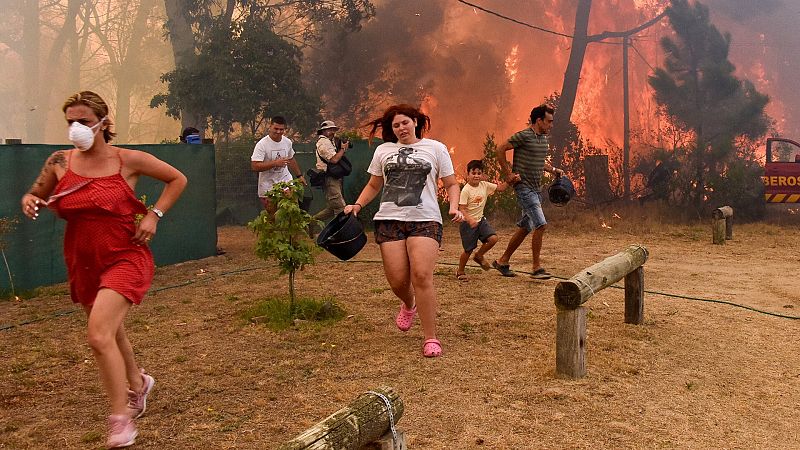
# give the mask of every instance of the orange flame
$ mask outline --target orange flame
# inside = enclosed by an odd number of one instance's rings
[[[514,45],[505,60],[505,65],[506,75],[508,79],[509,84],[513,84],[516,78],[518,71],[518,51],[519,47],[518,45]]]

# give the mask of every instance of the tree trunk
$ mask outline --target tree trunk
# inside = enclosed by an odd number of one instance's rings
[[[64,24],[52,44],[43,73],[46,74],[55,74],[61,72],[60,68],[65,47],[70,43],[70,54],[72,54],[77,43],[77,34],[76,19],[83,1],[78,0],[68,0],[67,9],[64,19]],[[39,87],[39,101],[44,105],[51,105],[51,95],[56,83],[46,82]],[[70,95],[79,90],[79,71],[76,80],[68,75],[68,84],[67,88]]]
[[[290,302],[290,317],[294,318],[296,305],[295,300],[295,289],[294,285],[295,277],[295,270],[291,270],[289,273],[289,280]]]
[[[185,13],[190,8],[185,0],[165,0],[165,5],[167,17],[167,27],[172,48],[176,67],[184,67],[191,71],[196,66],[197,60],[197,56],[195,51],[196,45],[195,37],[189,19]],[[206,122],[205,118],[201,112],[188,109],[181,111],[181,120],[182,128],[191,126],[200,129],[202,133],[206,128]]]
[[[117,134],[117,140],[122,143],[130,143],[131,92],[134,86],[127,74],[136,72],[136,68],[140,63],[140,58],[142,47],[142,43],[147,31],[147,20],[155,6],[155,0],[142,0],[140,4],[131,27],[131,36],[125,52],[119,51],[126,56],[121,60],[117,76],[117,99],[115,119],[115,130]]]
[[[591,155],[585,157],[583,161],[586,191],[587,200],[592,204],[595,205],[607,202],[613,199],[613,195],[610,186],[608,167],[608,155]]]
[[[24,88],[26,115],[26,143],[39,143],[43,142],[44,119],[47,106],[41,103],[40,93],[41,89],[40,76],[40,31],[39,0],[24,0],[23,9],[23,52]]]
[[[705,170],[705,159],[706,145],[703,139],[701,126],[696,129],[697,137],[697,144],[695,158],[695,180],[696,184],[694,188],[693,197],[693,207],[699,218],[703,210],[705,191],[705,178],[704,174]]]
[[[563,165],[564,149],[567,144],[567,139],[570,121],[577,93],[583,61],[589,40],[587,34],[591,5],[591,0],[579,0],[575,20],[575,24],[570,55],[563,82],[557,111],[554,117],[554,123],[551,135],[551,144],[553,148],[553,166],[559,167]]]
[[[80,35],[78,34],[77,25],[76,26],[75,33],[69,38],[68,45],[68,53],[69,57],[66,66],[66,91],[71,93],[76,92],[80,89]]]

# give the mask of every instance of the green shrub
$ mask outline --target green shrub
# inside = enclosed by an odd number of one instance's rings
[[[345,312],[334,298],[330,297],[320,299],[301,297],[296,300],[293,312],[289,303],[282,298],[267,298],[263,299],[242,314],[243,319],[249,322],[263,323],[268,327],[277,331],[286,329],[294,325],[296,319],[327,324],[335,322],[345,317]]]

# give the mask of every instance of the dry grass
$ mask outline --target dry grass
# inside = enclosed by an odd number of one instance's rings
[[[469,269],[470,282],[456,282],[450,264],[436,268],[440,333],[446,356],[432,360],[422,358],[419,323],[407,335],[394,329],[393,318],[398,304],[388,288],[380,264],[369,262],[338,263],[326,254],[297,278],[299,296],[335,297],[351,317],[326,328],[302,324],[279,333],[245,321],[241,315],[261,299],[287,293],[287,281],[273,266],[252,257],[253,236],[243,228],[220,229],[220,243],[227,255],[160,268],[153,286],[161,289],[131,313],[126,324],[142,364],[158,379],[146,416],[139,421],[138,449],[273,448],[373,387],[384,384],[397,387],[407,407],[399,426],[406,431],[410,448],[438,449],[607,448],[799,448],[800,322],[729,306],[647,294],[644,326],[624,325],[622,291],[605,289],[589,301],[587,377],[568,381],[555,377],[555,312],[552,295],[556,281],[539,282]],[[800,255],[796,222],[783,225],[736,225],[733,242],[713,247],[709,225],[668,225],[630,211],[576,214],[568,209],[547,212],[551,224],[543,253],[547,267],[564,278],[634,242],[647,245],[651,256],[645,267],[645,287],[649,290],[723,300],[800,317]],[[73,310],[62,285],[35,299],[0,303],[2,325],[43,317],[48,319],[0,332],[0,448],[99,448],[103,443],[106,404],[91,354],[84,342],[85,320],[80,312],[54,317],[54,313]],[[439,261],[456,263],[460,248],[456,227],[446,227],[446,249]],[[529,251],[522,248],[511,262],[519,269],[530,269]],[[362,261],[379,261],[378,249],[371,242],[357,258]],[[503,226],[494,256],[500,253],[512,229]]]

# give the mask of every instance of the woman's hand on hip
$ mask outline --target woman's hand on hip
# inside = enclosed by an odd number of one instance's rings
[[[132,239],[133,242],[137,245],[148,245],[156,233],[158,218],[154,213],[148,212],[141,220]]]

